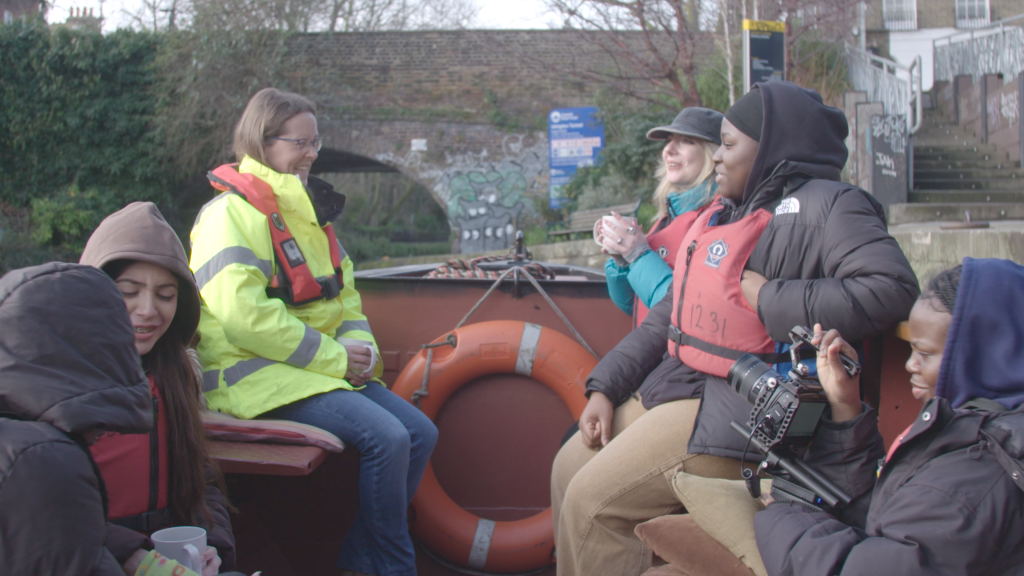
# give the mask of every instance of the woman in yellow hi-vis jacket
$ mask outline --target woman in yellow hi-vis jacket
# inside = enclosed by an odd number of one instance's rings
[[[203,300],[199,352],[205,366],[204,383],[209,408],[246,419],[261,415],[306,423],[328,430],[361,453],[359,504],[356,522],[344,540],[338,566],[356,573],[403,576],[416,574],[413,546],[407,528],[406,509],[419,483],[437,439],[437,429],[427,417],[383,386],[377,348],[354,284],[352,263],[336,239],[330,222],[340,214],[345,198],[326,183],[308,175],[320,147],[314,104],[302,96],[268,88],[257,93],[248,103],[234,134],[234,150],[240,164],[218,168],[209,174],[212,185],[223,192],[202,208],[192,231],[191,263]]]

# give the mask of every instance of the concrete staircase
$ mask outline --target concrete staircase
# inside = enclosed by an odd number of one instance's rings
[[[1010,162],[998,154],[994,145],[983,143],[936,110],[926,110],[921,129],[914,136],[913,190],[908,195],[909,204],[897,205],[890,216],[890,224],[947,220],[959,221],[964,219],[964,212],[969,209],[974,220],[1024,219],[1024,174],[1019,161]]]
[[[908,195],[908,203],[890,206],[888,218],[891,232],[900,244],[923,284],[936,273],[960,262],[964,256],[1005,258],[1024,263],[1024,174],[1019,161],[1009,161],[991,144],[985,144],[936,110],[926,110],[921,129],[914,136],[913,188]],[[989,222],[988,228],[951,229],[951,224],[968,221]]]

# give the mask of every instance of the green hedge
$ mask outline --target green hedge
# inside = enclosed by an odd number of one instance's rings
[[[0,271],[50,259],[75,259],[89,234],[106,214],[136,200],[164,201],[168,182],[175,176],[160,159],[161,138],[153,123],[158,100],[155,93],[158,38],[150,33],[120,31],[104,36],[96,32],[49,29],[41,19],[18,20],[0,27],[0,208],[29,215],[23,218],[0,218],[6,237],[0,249]]]
[[[153,199],[161,197],[160,183],[168,178],[156,156],[161,144],[158,132],[150,128],[157,104],[152,88],[156,80],[154,64],[158,43],[154,34],[122,31],[104,36],[98,33],[58,29],[52,32],[39,20],[18,21],[0,27],[0,201],[24,208],[34,199],[54,196],[75,182],[82,189],[95,189],[127,199]]]

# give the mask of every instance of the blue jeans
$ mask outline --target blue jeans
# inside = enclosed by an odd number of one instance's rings
[[[360,453],[359,502],[355,523],[343,541],[338,564],[341,568],[378,576],[416,576],[415,554],[407,523],[407,509],[423,475],[437,440],[437,428],[420,410],[379,384],[370,382],[360,391],[337,390],[313,396],[267,412],[266,417],[290,420],[315,426],[331,432]]]

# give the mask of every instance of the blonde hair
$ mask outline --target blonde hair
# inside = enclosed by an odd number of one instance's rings
[[[296,115],[305,112],[316,114],[316,107],[310,100],[301,95],[272,88],[265,88],[256,93],[249,101],[234,131],[233,148],[237,161],[241,161],[245,156],[249,156],[267,166],[264,150],[266,140],[280,135],[284,123]]]
[[[667,215],[667,208],[666,199],[672,192],[681,192],[694,187],[702,183],[714,174],[714,164],[713,157],[718,148],[717,144],[705,140],[693,139],[703,146],[704,156],[702,169],[694,181],[688,183],[674,184],[667,177],[667,165],[662,157],[654,176],[660,181],[653,195],[653,200],[658,212],[652,217],[651,222],[655,222]],[[703,204],[709,204],[714,196],[711,192],[709,187],[708,194]]]

